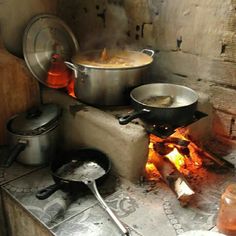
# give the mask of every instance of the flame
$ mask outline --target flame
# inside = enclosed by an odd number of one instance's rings
[[[161,157],[166,158],[167,158],[173,163],[177,170],[178,170],[185,175],[188,175],[190,172],[195,170],[202,166],[202,161],[199,150],[201,150],[199,147],[188,138],[189,131],[185,128],[178,128],[175,133],[170,136],[170,137],[174,138],[178,138],[178,140],[183,140],[188,142],[185,148],[189,151],[185,154],[186,153],[180,153],[178,146],[178,144],[169,142],[165,144],[171,151],[163,156]],[[161,155],[155,151],[154,145],[157,143],[165,143],[165,139],[163,139],[152,134],[151,133],[150,137],[148,160],[145,167],[146,171],[147,178],[152,180],[154,175],[155,177],[160,175],[156,167],[156,162],[157,164],[156,157],[157,159]]]
[[[183,167],[185,164],[185,157],[181,154],[179,152],[175,147],[172,152],[171,152],[164,157],[166,157],[175,165],[178,170],[180,170],[182,166]]]
[[[156,180],[160,178],[160,175],[154,163],[155,161],[156,155],[155,151],[153,147],[153,142],[150,142],[149,145],[149,147],[148,160],[145,166],[145,171],[147,179],[152,180]]]
[[[75,81],[75,80],[76,79],[72,78],[66,88],[68,94],[73,97],[76,98],[74,91]]]

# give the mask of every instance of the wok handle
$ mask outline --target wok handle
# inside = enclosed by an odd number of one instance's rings
[[[89,181],[85,183],[89,188],[100,203],[101,205],[109,215],[112,219],[114,222],[118,227],[122,233],[122,235],[129,236],[130,234],[130,232],[128,230],[121,222],[113,212],[108,206],[101,196],[97,189],[96,182],[94,181]]]
[[[55,192],[59,189],[60,189],[63,184],[64,183],[56,183],[54,184],[49,186],[42,189],[38,191],[37,190],[36,196],[38,199],[43,200],[48,198],[49,197]]]
[[[151,112],[150,110],[146,109],[141,109],[143,110],[135,111],[129,114],[119,118],[118,121],[119,119],[119,124],[124,125],[128,124],[128,123],[134,119],[139,117],[143,115]]]
[[[24,150],[27,145],[27,141],[20,140],[13,148],[4,164],[4,167],[10,167],[12,164],[16,159],[19,154]]]

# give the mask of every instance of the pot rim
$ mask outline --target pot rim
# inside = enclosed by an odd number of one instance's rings
[[[78,55],[73,56],[71,62],[77,67],[88,68],[93,69],[104,70],[123,70],[132,69],[136,69],[149,66],[149,65],[153,63],[153,57],[143,52],[132,50],[125,50],[126,52],[139,54],[148,58],[148,62],[142,64],[130,66],[119,66],[119,65],[112,67],[108,65],[110,64],[104,64],[104,66],[100,64],[101,65],[93,65],[85,63],[81,63],[77,61],[76,62],[76,57],[78,57]],[[84,54],[95,52],[97,52],[100,50],[88,50],[90,51],[85,51]]]
[[[7,130],[10,134],[20,138],[31,138],[36,137],[47,134],[49,132],[50,132],[59,126],[59,120],[55,121],[52,126],[51,126],[40,133],[33,134],[33,132],[30,136],[30,134],[22,134],[15,132],[11,131],[9,127],[11,120],[9,120],[9,122],[7,124]]]
[[[145,107],[156,110],[171,110],[183,108],[191,106],[198,103],[199,96],[198,96],[197,92],[190,88],[186,86],[177,84],[165,83],[149,83],[151,84],[147,84],[141,85],[135,88],[130,92],[130,96],[133,101],[142,106]],[[167,107],[158,107],[150,105],[147,104],[136,98],[134,94],[135,94],[136,91],[144,89],[146,87],[158,87],[160,86],[178,88],[191,92],[192,96],[194,97],[191,102],[187,103],[189,104],[175,106]]]
[[[18,135],[22,137],[28,136],[29,137],[35,136],[46,133],[47,132],[53,129],[57,126],[59,121],[62,114],[62,109],[57,105],[52,103],[48,103],[46,104],[42,104],[39,106],[31,108],[27,111],[16,114],[10,118],[7,122],[6,126],[8,131],[13,134]]]

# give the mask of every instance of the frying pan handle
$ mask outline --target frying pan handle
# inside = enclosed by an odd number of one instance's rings
[[[36,197],[41,200],[47,199],[49,197],[55,192],[59,189],[60,189],[63,184],[64,183],[56,183],[40,190],[36,193]]]
[[[17,157],[20,153],[21,152],[24,150],[27,145],[27,141],[23,140],[20,140],[13,148],[4,164],[4,167],[10,167],[14,161],[15,161]]]
[[[92,192],[99,202],[104,209],[109,215],[120,230],[121,231],[123,236],[130,236],[130,232],[129,231],[117,217],[109,207],[103,199],[98,191],[95,180],[93,181],[88,181],[86,184]]]
[[[128,124],[128,123],[134,119],[139,117],[150,112],[150,110],[146,109],[141,109],[143,110],[135,111],[129,114],[119,118],[118,121],[119,119],[119,124],[124,125]]]

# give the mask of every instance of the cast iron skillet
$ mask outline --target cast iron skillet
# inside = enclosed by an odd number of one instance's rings
[[[102,152],[96,149],[87,148],[83,148],[81,149],[71,150],[63,152],[52,161],[50,169],[51,169],[51,174],[54,180],[55,184],[49,186],[40,190],[36,193],[36,197],[39,199],[43,200],[49,197],[55,192],[60,189],[66,192],[77,192],[87,188],[85,184],[83,182],[64,179],[56,174],[56,172],[59,168],[68,163],[72,162],[73,160],[88,161],[93,161],[97,163],[105,170],[106,174],[102,176],[96,180],[97,184],[101,184],[107,176],[107,174],[110,170],[111,166],[111,163],[107,156]]]
[[[37,199],[45,199],[56,191],[61,188],[65,190],[69,190],[69,188],[80,188],[85,185],[89,188],[105,210],[109,215],[122,233],[122,235],[129,235],[129,231],[120,221],[107,205],[101,196],[97,189],[96,181],[101,181],[106,175],[109,171],[111,167],[111,163],[107,156],[102,152],[98,150],[94,149],[90,149],[81,149],[72,151],[67,154],[66,158],[62,159],[55,159],[51,166],[51,173],[54,180],[55,184],[38,191],[36,195]]]
[[[162,83],[153,83],[139,86],[132,90],[130,94],[132,105],[135,110],[131,113],[119,118],[119,123],[123,125],[127,124],[131,121],[136,118],[140,118],[146,122],[153,123],[174,125],[177,126],[181,126],[187,123],[193,119],[196,109],[197,105],[198,97],[197,93],[193,90],[187,87],[179,85],[174,84]],[[171,102],[164,104],[158,103],[158,99],[166,98],[170,98]],[[144,101],[152,100],[152,98],[157,98],[156,105],[150,104]]]

